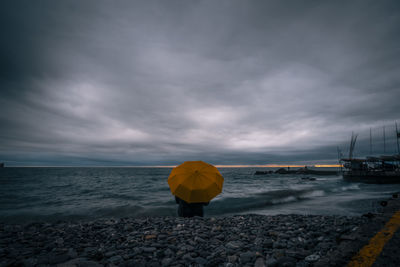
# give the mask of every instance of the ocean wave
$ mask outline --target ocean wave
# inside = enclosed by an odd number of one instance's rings
[[[285,198],[279,199],[275,199],[270,202],[273,204],[281,204],[285,203],[294,202],[298,200],[297,198],[293,196],[290,196]]]
[[[310,191],[300,195],[300,198],[308,198],[321,197],[325,195],[326,195],[325,191],[321,190],[312,190]]]
[[[340,187],[331,189],[331,192],[340,192],[356,190],[360,190],[360,188],[359,184],[353,184],[349,185],[343,186]]]
[[[238,198],[232,197],[223,198],[217,201],[211,202],[209,208],[209,212],[216,215],[221,214],[231,213],[244,212],[261,209],[270,206],[275,205],[279,205],[293,202],[297,202],[305,200],[323,196],[326,194],[323,190],[306,189],[304,190],[283,190],[267,191],[255,194],[252,196],[242,197]]]

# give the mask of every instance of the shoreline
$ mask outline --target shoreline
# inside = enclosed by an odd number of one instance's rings
[[[254,214],[204,218],[154,217],[111,219],[98,219],[90,221],[75,222],[61,221],[54,223],[39,222],[26,224],[14,224],[0,223],[0,266],[178,266],[342,266],[382,225],[394,210],[399,209],[400,201],[392,199],[382,213],[369,216],[279,215],[258,215]]]

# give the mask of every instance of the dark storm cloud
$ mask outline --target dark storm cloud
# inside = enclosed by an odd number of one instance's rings
[[[255,164],[289,162],[328,161],[336,159],[336,146],[345,146],[352,131],[366,132],[370,128],[392,123],[400,117],[399,101],[400,97],[400,8],[396,1],[284,1],[88,1],[2,1],[1,6],[0,117],[0,160],[10,164],[93,165],[118,165],[175,164],[184,160],[203,159],[216,164]]]

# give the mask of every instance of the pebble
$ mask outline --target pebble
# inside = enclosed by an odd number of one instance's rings
[[[203,265],[205,265],[207,262],[207,260],[201,257],[198,257],[193,260],[198,264]]]
[[[274,267],[278,265],[278,261],[274,258],[270,258],[266,260],[266,265],[269,267]]]
[[[173,261],[175,259],[171,258],[164,258],[161,263],[163,265],[161,266],[166,266],[170,265]]]
[[[35,266],[43,266],[52,265],[61,267],[84,266],[94,267],[105,266],[221,266],[310,266],[315,264],[331,250],[336,248],[338,239],[351,239],[355,230],[369,220],[362,217],[302,215],[278,215],[274,216],[254,215],[236,216],[205,218],[188,218],[162,217],[109,219],[99,219],[87,222],[76,221],[48,223],[12,224],[0,223],[0,266],[16,265]]]
[[[123,258],[119,255],[115,255],[117,256],[114,256],[108,259],[108,261],[114,264],[118,264],[119,262],[123,261]]]
[[[255,257],[255,253],[249,251],[247,252],[241,253],[240,256],[240,262],[243,263],[247,263],[251,261]]]
[[[149,253],[153,252],[157,250],[155,247],[145,247],[141,249],[143,250],[143,252]]]
[[[310,255],[305,258],[305,261],[308,262],[315,262],[319,260],[320,256],[318,255],[312,254],[314,255]]]
[[[236,262],[238,258],[237,255],[230,255],[227,257],[228,261],[228,262],[233,263],[235,263]]]
[[[235,250],[240,249],[243,245],[243,243],[239,241],[231,241],[227,243],[226,243],[225,247],[231,249]]]
[[[262,258],[261,257],[257,258],[254,264],[254,267],[266,267],[265,262],[266,261]]]

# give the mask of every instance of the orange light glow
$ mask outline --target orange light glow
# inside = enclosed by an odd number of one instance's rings
[[[338,164],[330,165],[324,164],[326,165],[323,164],[321,165],[315,165],[313,166],[318,168],[319,167],[343,167],[343,165]]]
[[[230,168],[237,168],[254,167],[268,167],[279,168],[296,167],[304,167],[307,165],[292,165],[274,164],[268,164],[264,165],[215,165],[218,169],[218,167],[225,168],[223,167]]]

